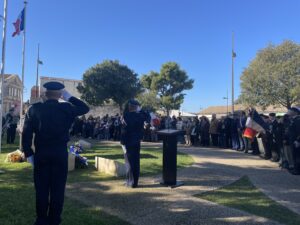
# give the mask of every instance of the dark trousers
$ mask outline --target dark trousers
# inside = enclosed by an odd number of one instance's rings
[[[227,133],[225,133],[225,147],[227,148],[231,148],[232,146],[232,139],[231,134]]]
[[[15,139],[16,133],[16,125],[10,125],[10,126],[7,130],[7,144],[13,144]]]
[[[248,152],[249,149],[250,139],[249,139],[245,137],[241,138],[243,139],[244,147],[245,152]]]
[[[61,220],[61,215],[63,208],[64,196],[68,170],[68,154],[66,150],[63,152],[52,151],[40,153],[35,154],[34,163],[34,181],[36,192],[36,211],[37,217],[35,225],[56,225],[60,224]]]
[[[232,149],[236,150],[240,149],[240,144],[239,137],[238,133],[233,133],[231,134],[232,140]]]
[[[212,144],[214,146],[218,146],[218,141],[219,143],[218,138],[219,140],[219,135],[217,134],[211,134]]]
[[[275,161],[279,161],[280,157],[280,147],[278,143],[274,140],[271,140],[271,150],[272,160]]]
[[[126,185],[131,187],[135,187],[139,184],[138,183],[140,172],[140,142],[139,144],[133,145],[126,145],[125,161],[126,169]]]
[[[293,153],[292,151],[293,154],[294,168],[292,172],[292,173],[296,175],[300,175],[300,148],[296,148],[294,145],[292,148]]]
[[[226,140],[225,133],[220,133],[219,138],[219,147],[224,148],[226,148]]]
[[[260,153],[259,149],[258,144],[257,138],[254,138],[251,143],[251,149],[253,150],[252,154],[257,155],[261,154]]]

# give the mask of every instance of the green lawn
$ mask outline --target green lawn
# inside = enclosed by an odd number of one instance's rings
[[[124,163],[124,157],[123,152],[120,145],[110,145],[99,143],[94,145],[92,149],[86,150],[84,154],[81,155],[88,158],[89,165],[88,169],[80,169],[73,171],[69,173],[68,181],[71,182],[87,181],[111,179],[117,179],[110,176],[98,173],[94,168],[94,162],[95,156],[100,156],[106,158],[115,160]],[[147,176],[156,174],[161,173],[162,169],[162,149],[158,147],[142,147],[141,152],[141,176]],[[177,161],[178,168],[186,167],[193,163],[193,160],[189,155],[178,152]]]
[[[0,170],[5,172],[0,174],[0,224],[11,225],[28,225],[33,224],[35,215],[35,200],[31,165],[27,163],[4,163],[7,153],[17,149],[19,145],[3,145],[0,157]],[[126,225],[127,223],[114,216],[109,215],[98,209],[84,205],[68,198],[66,198],[63,215],[63,221],[62,225],[121,225]],[[91,150],[86,150],[83,155],[89,159],[89,167],[86,169],[78,169],[69,173],[68,178],[68,183],[77,182],[88,182],[112,179],[117,178],[98,173],[94,168],[94,156],[100,156],[117,160],[121,162],[124,161],[122,149],[119,145],[108,145],[99,143],[95,145]],[[141,174],[142,176],[160,173],[162,168],[162,150],[159,148],[142,148],[141,153]],[[190,166],[193,162],[192,158],[187,155],[179,153],[178,158],[178,167]]]
[[[246,176],[233,183],[229,185],[213,191],[203,193],[195,196],[223,205],[245,211],[255,215],[267,218],[288,225],[300,225],[300,216],[297,214],[277,203],[269,198],[257,189]]]

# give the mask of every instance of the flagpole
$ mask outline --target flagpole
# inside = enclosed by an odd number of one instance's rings
[[[24,82],[25,64],[25,53],[26,35],[26,11],[27,1],[24,1],[24,23],[23,38],[23,42],[22,59],[22,84],[21,95],[20,112],[20,123],[23,117],[23,104],[24,86]],[[20,139],[19,148],[21,151],[22,147],[22,135],[20,135]]]
[[[0,123],[1,127],[0,132],[0,154],[2,149],[1,143],[2,145],[2,126],[3,108],[3,99],[4,81],[5,62],[6,40],[6,35],[7,17],[7,0],[4,0],[4,10],[3,21],[3,25],[2,44],[2,52],[1,71],[1,98],[0,102],[1,106],[0,111]]]
[[[39,57],[39,43],[38,45],[38,50],[37,63],[37,67],[36,82],[36,99],[38,99],[39,95],[38,81],[39,77],[39,66],[40,62]]]
[[[235,54],[234,49],[234,32],[232,32],[232,115],[234,112],[234,59],[235,55],[233,54]]]

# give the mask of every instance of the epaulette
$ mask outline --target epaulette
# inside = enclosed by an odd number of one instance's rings
[[[30,109],[38,107],[44,103],[42,102],[38,102],[31,104],[28,108],[29,111]]]

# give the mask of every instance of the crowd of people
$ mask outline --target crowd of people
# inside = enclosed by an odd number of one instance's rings
[[[179,117],[165,118],[161,120],[161,129],[168,128],[183,130],[182,134],[178,136],[178,140],[183,144],[190,146],[196,146],[198,145],[207,147],[210,146],[235,150],[253,154],[254,155],[259,155],[263,158],[274,162],[278,162],[280,166],[287,169],[294,174],[300,174],[300,108],[292,107],[284,116],[278,116],[274,113],[270,113],[269,115],[260,114],[259,116],[263,122],[263,126],[265,129],[258,131],[255,136],[250,137],[244,134],[247,128],[247,118],[250,116],[244,111],[219,118],[219,120],[214,113],[210,121],[206,116],[192,118],[184,119]]]
[[[159,116],[154,117],[159,121],[149,123],[145,122],[143,132],[143,141],[150,142],[155,142],[159,141],[159,137],[156,132],[157,130],[168,129],[174,129],[183,131],[178,136],[178,142],[187,146],[202,146],[206,147],[210,146],[241,151],[255,155],[259,155],[265,159],[269,159],[275,162],[278,162],[280,166],[289,169],[294,173],[300,172],[300,168],[296,168],[294,149],[295,149],[294,142],[300,141],[299,130],[293,130],[292,126],[296,123],[300,123],[300,110],[294,108],[286,114],[282,116],[276,116],[275,113],[270,113],[269,115],[259,114],[268,128],[263,132],[257,133],[255,137],[251,138],[244,136],[248,114],[244,111],[217,118],[214,113],[211,119],[205,116],[190,118]],[[119,141],[121,137],[121,115],[117,114],[115,116],[91,117],[93,116],[77,118],[72,128],[71,135],[101,140],[112,140]]]

